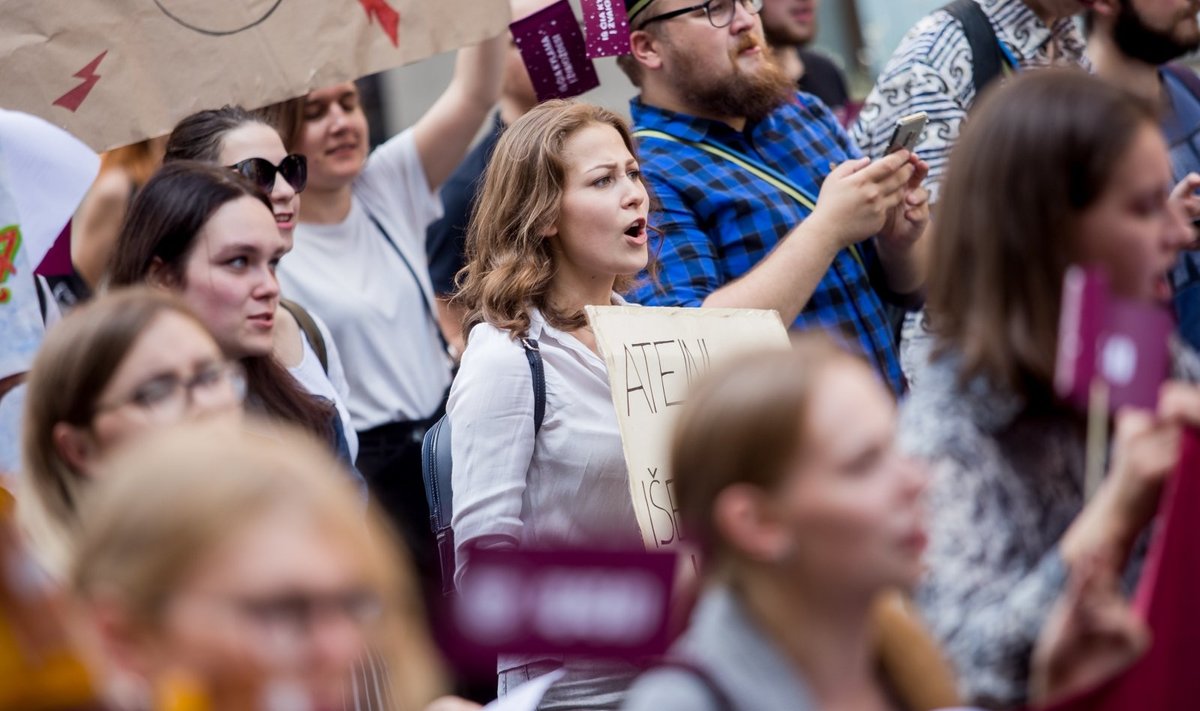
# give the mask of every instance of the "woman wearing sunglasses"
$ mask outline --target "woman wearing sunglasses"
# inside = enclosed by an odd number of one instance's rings
[[[304,155],[287,153],[278,132],[258,115],[237,106],[226,106],[219,109],[196,112],[179,122],[168,138],[164,161],[193,160],[226,166],[242,174],[268,196],[277,227],[288,252],[292,249],[294,232],[300,208],[300,194],[307,185],[307,161]],[[316,316],[294,302],[281,298],[275,313],[274,356],[308,392],[333,402],[338,412],[352,461],[358,454],[358,439],[347,408],[348,387],[340,356],[326,325]]]
[[[206,326],[175,295],[141,287],[114,291],[96,298],[67,316],[48,333],[29,374],[22,444],[23,471],[20,483],[18,514],[36,555],[51,574],[62,575],[72,544],[79,504],[99,466],[115,448],[154,430],[183,420],[214,417],[238,420],[245,383],[241,367],[227,361]]]

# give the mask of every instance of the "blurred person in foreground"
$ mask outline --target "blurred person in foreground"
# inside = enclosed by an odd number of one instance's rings
[[[720,367],[693,390],[680,415],[672,445],[671,462],[685,534],[704,552],[704,589],[688,629],[671,650],[667,661],[635,682],[625,708],[635,711],[724,711],[768,709],[881,711],[944,708],[958,704],[937,648],[925,645],[919,636],[897,639],[894,589],[911,590],[921,578],[927,511],[923,502],[928,470],[898,448],[896,402],[863,361],[820,336],[803,336],[791,351],[752,353]],[[1111,585],[1084,568],[1039,646],[1038,700],[1062,697],[1103,679],[1135,660],[1146,647],[1146,631]],[[1104,635],[1096,634],[1095,610],[1105,613]],[[1078,643],[1104,641],[1081,649]]]
[[[1064,275],[1071,264],[1103,269],[1115,297],[1169,309],[1171,294],[1167,276],[1192,234],[1180,204],[1169,199],[1173,183],[1168,152],[1153,109],[1122,91],[1076,70],[1044,70],[1020,76],[983,98],[955,149],[935,227],[927,312],[935,347],[902,409],[900,442],[906,452],[931,462],[929,569],[915,598],[958,669],[969,702],[1006,709],[1025,703],[1031,648],[1071,569],[1082,559],[1100,555],[1111,578],[1137,577],[1142,560],[1135,544],[1154,516],[1163,480],[1179,461],[1181,428],[1200,423],[1200,369],[1196,354],[1176,339],[1172,343],[1175,380],[1163,387],[1156,412],[1119,410],[1105,478],[1089,500],[1084,493],[1086,415],[1058,397],[1053,387]]]
[[[314,710],[358,708],[364,694],[374,699],[369,708],[422,709],[439,694],[443,671],[429,637],[411,567],[373,505],[365,518],[353,486],[329,473],[336,466],[326,449],[292,428],[275,428],[269,438],[208,424],[191,424],[147,438],[122,450],[105,464],[103,475],[83,508],[77,550],[69,576],[70,587],[94,637],[100,667],[135,697],[134,708],[151,708],[153,699],[186,692],[220,709],[302,708]],[[370,653],[385,662],[364,668],[359,664]]]
[[[51,328],[36,357],[29,375],[22,433],[22,466],[17,493],[17,514],[36,558],[55,578],[63,577],[77,531],[79,506],[89,495],[103,461],[119,446],[153,431],[185,420],[214,418],[235,422],[240,419],[244,382],[239,366],[228,361],[203,323],[175,296],[146,286],[109,291],[81,306]]]

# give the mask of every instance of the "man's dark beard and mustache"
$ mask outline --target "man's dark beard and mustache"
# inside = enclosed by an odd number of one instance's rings
[[[1113,39],[1119,50],[1126,56],[1154,66],[1161,65],[1186,54],[1200,47],[1200,38],[1186,43],[1180,41],[1174,36],[1173,31],[1160,31],[1147,26],[1132,6],[1132,0],[1121,0],[1113,31]]]
[[[792,99],[796,90],[791,81],[773,59],[769,50],[760,39],[746,33],[732,53],[734,71],[728,76],[718,79],[700,75],[690,66],[675,72],[671,78],[684,100],[699,113],[726,118],[744,118],[753,123],[760,121],[774,110]],[[763,66],[753,74],[741,71],[736,60],[738,53],[754,46],[762,47]]]

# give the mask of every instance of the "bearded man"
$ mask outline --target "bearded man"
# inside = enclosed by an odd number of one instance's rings
[[[638,135],[643,175],[660,207],[650,220],[656,230],[657,274],[633,295],[634,301],[654,305],[776,309],[791,327],[830,329],[864,355],[897,394],[905,389],[894,340],[883,306],[884,300],[911,307],[918,299],[924,281],[916,254],[928,219],[927,193],[919,186],[928,168],[905,149],[875,161],[863,158],[827,107],[814,97],[796,92],[794,84],[775,62],[763,38],[759,0],[626,0],[631,30],[631,53],[618,62],[641,91],[630,103]]]

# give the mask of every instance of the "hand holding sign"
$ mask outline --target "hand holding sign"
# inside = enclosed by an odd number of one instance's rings
[[[583,36],[568,0],[562,0],[511,24],[510,29],[531,78],[539,101],[576,96],[598,86],[599,79],[592,61],[587,55]]]

